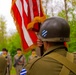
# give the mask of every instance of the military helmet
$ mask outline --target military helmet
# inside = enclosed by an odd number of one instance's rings
[[[40,28],[39,34],[39,38],[43,41],[56,42],[65,42],[69,41],[70,37],[70,27],[66,20],[62,19],[64,18],[56,17],[51,17],[53,18],[46,19],[43,23]]]

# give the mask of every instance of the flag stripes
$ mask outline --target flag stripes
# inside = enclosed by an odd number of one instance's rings
[[[17,28],[19,32],[21,38],[22,46],[25,51],[27,51],[29,47],[31,47],[36,44],[37,38],[37,37],[34,31],[27,30],[28,24],[32,22],[34,18],[40,16],[38,17],[45,15],[43,14],[42,13],[41,7],[40,0],[13,0],[12,4],[13,2],[11,10],[13,15],[13,17],[16,23]],[[35,24],[34,28],[35,27],[37,30],[38,28],[38,24]]]

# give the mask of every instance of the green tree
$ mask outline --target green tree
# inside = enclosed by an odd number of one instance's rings
[[[70,29],[71,34],[70,37],[70,42],[68,43],[69,45],[69,51],[71,52],[75,52],[76,50],[76,21],[74,19],[71,21],[69,21],[71,31]]]
[[[16,50],[17,48],[21,48],[20,36],[19,36],[18,32],[14,32],[14,33],[9,36],[8,35],[8,40],[7,47],[12,57],[16,54]]]
[[[76,50],[76,18],[75,14],[76,16],[75,12],[74,14],[75,8],[71,8],[71,6],[68,10],[68,22],[70,26],[70,34],[71,32],[70,37],[70,42],[68,43],[69,47],[69,51],[71,52],[75,52]],[[62,10],[62,11],[58,13],[58,16],[65,18],[66,18],[65,11],[66,10]]]
[[[4,47],[6,47],[7,42],[6,29],[6,22],[4,17],[2,16],[0,16],[0,50]]]

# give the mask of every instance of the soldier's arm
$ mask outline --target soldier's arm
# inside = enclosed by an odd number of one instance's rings
[[[26,59],[24,55],[23,56],[23,65],[27,64],[26,63]]]
[[[12,58],[13,57],[9,56],[9,63],[10,67],[9,65],[10,69],[12,69]]]

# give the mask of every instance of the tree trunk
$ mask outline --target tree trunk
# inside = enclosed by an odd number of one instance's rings
[[[65,10],[66,21],[68,22],[68,9],[66,0],[64,0]]]

